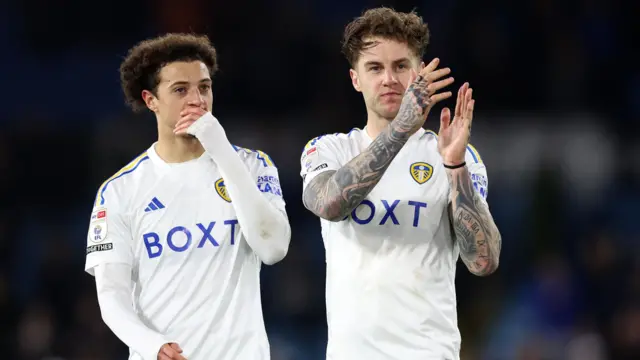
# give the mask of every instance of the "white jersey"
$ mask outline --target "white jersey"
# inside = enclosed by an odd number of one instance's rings
[[[261,263],[244,238],[224,182],[216,165],[206,153],[196,159],[184,163],[168,164],[159,157],[153,146],[105,182],[99,189],[90,224],[85,270],[93,275],[93,267],[103,263],[124,263],[132,266],[134,287],[133,302],[135,310],[142,321],[150,328],[178,342],[189,360],[207,359],[265,360],[270,358],[270,351],[262,314],[259,276]],[[262,152],[236,148],[265,197],[284,213],[285,204],[280,190],[277,170],[267,155]],[[132,349],[130,359],[142,359]]]
[[[461,340],[457,324],[456,299],[454,280],[459,251],[457,243],[453,240],[448,212],[450,187],[442,160],[437,149],[437,134],[420,128],[406,143],[373,190],[349,216],[340,222],[321,221],[327,263],[326,294],[328,328],[327,359],[336,360],[431,360],[458,360]],[[368,147],[372,141],[365,130],[355,129],[347,134],[326,135],[310,140],[300,158],[304,188],[320,173],[341,168]],[[486,197],[487,185],[486,170],[475,149],[469,145],[465,159],[477,190]]]

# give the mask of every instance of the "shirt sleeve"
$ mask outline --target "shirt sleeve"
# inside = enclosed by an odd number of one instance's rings
[[[475,190],[480,196],[485,203],[487,198],[488,192],[488,182],[487,169],[478,152],[472,145],[468,145],[465,157],[465,162],[466,160],[468,170]]]
[[[94,268],[98,302],[103,320],[118,338],[144,359],[155,360],[161,347],[167,343],[176,341],[167,339],[161,334],[147,327],[139,317],[134,310],[131,298],[133,290],[131,276],[131,267],[124,264],[100,264]]]
[[[335,143],[327,136],[319,136],[309,141],[305,147],[301,156],[301,170],[300,174],[303,180],[303,190],[311,180],[320,174],[326,171],[337,171],[342,166],[339,161],[338,156],[339,152]]]
[[[85,271],[94,276],[94,267],[100,264],[113,263],[120,263],[132,266],[133,262],[132,239],[128,223],[128,218],[124,211],[118,198],[110,191],[106,192],[98,193],[98,199],[92,209],[87,237]]]

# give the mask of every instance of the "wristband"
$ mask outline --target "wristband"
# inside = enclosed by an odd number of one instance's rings
[[[457,169],[465,166],[466,164],[466,162],[462,162],[461,164],[455,165],[450,165],[444,164],[443,166],[448,169]]]

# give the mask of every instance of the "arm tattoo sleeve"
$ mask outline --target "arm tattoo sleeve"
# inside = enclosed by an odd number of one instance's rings
[[[463,168],[447,171],[451,188],[451,200],[450,213],[453,230],[460,247],[460,256],[471,273],[480,276],[485,276],[494,272],[498,266],[502,240],[488,207],[481,199],[479,194],[475,191],[467,168]]]
[[[397,116],[371,144],[368,148],[337,171],[327,171],[315,177],[307,186],[303,194],[304,206],[318,216],[331,221],[340,221],[352,211],[369,193],[380,180],[384,173],[411,135],[419,129],[424,122],[424,113],[431,104],[430,96],[432,92],[427,87],[429,83],[424,79],[420,78],[412,84],[405,95]]]

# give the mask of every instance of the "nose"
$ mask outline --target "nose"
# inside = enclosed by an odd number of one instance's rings
[[[396,83],[397,83],[397,78],[396,73],[390,70],[386,70],[384,73],[383,82],[384,85],[392,85]]]
[[[188,105],[199,107],[203,106],[205,102],[204,98],[200,92],[196,89],[195,91],[190,91],[190,93],[188,99]]]

